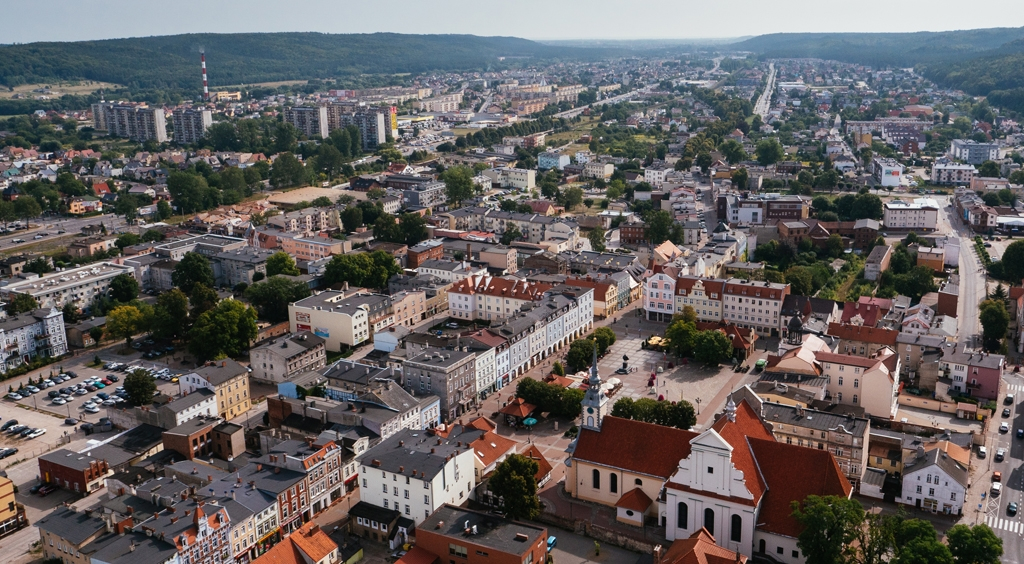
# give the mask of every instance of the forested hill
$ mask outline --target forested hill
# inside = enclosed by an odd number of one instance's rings
[[[788,33],[763,35],[732,44],[732,48],[754,52],[769,58],[820,58],[878,66],[912,67],[921,63],[958,61],[972,58],[989,51],[996,50],[1024,37],[1024,28],[991,28],[986,29],[939,32],[891,33]]]
[[[499,64],[499,57],[528,57],[546,59],[569,57],[590,58],[608,54],[607,50],[560,46],[555,47],[513,37],[484,37],[468,35],[342,34],[301,33],[243,33],[239,34],[193,34],[94,41],[37,43],[0,46],[0,85],[11,86],[60,79],[88,79],[122,84],[132,88],[196,90],[200,89],[199,68],[199,48],[205,48],[211,87],[262,82],[350,76],[364,74],[413,73],[431,71],[485,70]]]

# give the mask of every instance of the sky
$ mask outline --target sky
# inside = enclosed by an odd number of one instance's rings
[[[516,0],[499,2],[484,0],[248,0],[244,2],[221,2],[209,0],[176,0],[168,3],[143,0],[47,0],[44,10],[38,2],[8,0],[1,3],[6,24],[0,32],[0,43],[25,43],[41,41],[66,41],[203,32],[233,33],[238,32],[305,31],[332,33],[392,32],[418,34],[453,33],[538,39],[652,39],[729,38],[777,32],[899,32],[1024,26],[1024,13],[1019,0],[973,0],[967,10],[963,2],[951,0],[861,0],[851,3],[830,3],[811,0]]]

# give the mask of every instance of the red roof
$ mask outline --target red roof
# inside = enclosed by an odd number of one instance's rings
[[[510,453],[514,453],[518,443],[511,439],[498,435],[490,430],[481,435],[478,439],[470,443],[470,445],[483,467],[487,467],[503,456]]]
[[[478,293],[486,295],[524,300],[541,300],[544,293],[551,289],[552,285],[542,283],[518,280],[510,280],[484,275],[482,276],[471,276],[464,279],[455,284],[450,288],[449,293],[474,295]]]
[[[895,347],[899,333],[898,331],[892,329],[878,328],[866,325],[865,326],[841,324],[832,322],[829,325],[828,335],[847,341],[855,341]]]
[[[518,397],[514,399],[507,405],[499,410],[499,413],[520,417],[527,417],[537,408],[532,404],[527,403],[523,398]]]
[[[614,506],[620,508],[627,509],[643,513],[646,512],[653,502],[650,497],[646,495],[640,487],[636,487],[622,495]]]
[[[765,491],[765,484],[757,469],[757,463],[749,449],[745,448],[745,441],[747,437],[751,437],[774,441],[774,437],[751,406],[744,400],[737,405],[735,422],[730,421],[727,417],[722,417],[711,426],[718,433],[734,448],[732,455],[732,463],[737,469],[742,471],[745,478],[747,488],[753,496],[755,505]]]
[[[674,473],[680,461],[690,455],[690,441],[698,435],[691,431],[610,416],[605,416],[599,432],[584,428],[580,430],[573,457],[591,463],[659,477],[666,479]]]
[[[849,324],[853,318],[859,315],[863,320],[862,325],[872,327],[876,325],[879,318],[884,316],[884,314],[877,305],[854,302],[846,302],[843,306],[841,320],[843,324]]]
[[[718,300],[721,300],[725,283],[723,280],[704,279],[694,276],[681,276],[676,281],[676,294],[681,295],[690,295],[694,286],[699,279],[702,284],[704,289],[705,295],[712,293],[718,294]]]
[[[553,468],[540,451],[535,444],[530,444],[530,446],[520,454],[537,462],[538,466],[538,470],[535,477],[537,482],[539,483],[545,479],[551,472]]]
[[[409,551],[398,560],[397,559],[396,564],[433,564],[439,560],[439,557],[418,546],[413,546]]]
[[[680,539],[673,542],[660,560],[661,564],[743,564],[747,561],[747,557],[734,551],[718,546],[715,539],[705,528],[701,528],[687,539]]]
[[[869,369],[880,363],[878,358],[861,357],[847,354],[838,354],[825,351],[820,351],[814,354],[817,361],[822,362],[826,362],[840,364],[848,366],[854,366]]]
[[[830,452],[821,450],[751,437],[747,440],[750,450],[756,459],[761,475],[768,486],[758,517],[758,529],[795,538],[803,531],[803,527],[792,516],[791,501],[803,501],[808,495],[849,497],[853,489]]]

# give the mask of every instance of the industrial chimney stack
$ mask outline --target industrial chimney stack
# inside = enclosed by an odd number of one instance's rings
[[[205,102],[209,102],[210,99],[208,85],[206,65],[205,58],[205,50],[200,50],[201,58],[202,73],[203,93],[203,98]]]

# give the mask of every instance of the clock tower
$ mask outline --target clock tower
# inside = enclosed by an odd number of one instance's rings
[[[601,389],[601,381],[598,370],[598,364],[596,352],[596,342],[595,344],[592,366],[588,383],[588,388],[582,401],[581,427],[597,431],[600,431],[601,424],[604,416],[607,415],[609,398]]]

